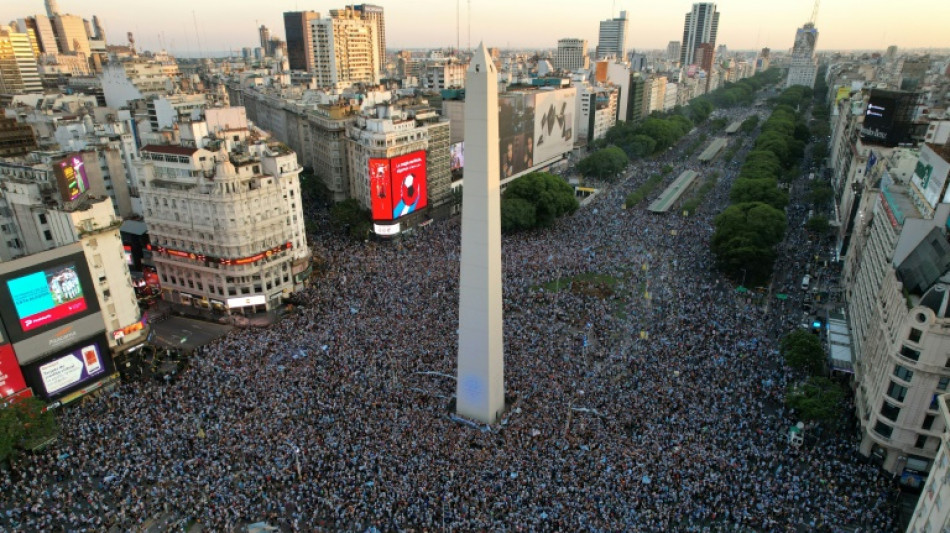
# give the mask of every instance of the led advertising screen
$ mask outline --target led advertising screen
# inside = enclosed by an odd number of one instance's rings
[[[887,93],[872,92],[867,107],[861,131],[862,140],[873,143],[888,146],[896,146],[892,131],[893,127],[895,109],[897,104],[896,100]]]
[[[78,198],[89,189],[89,182],[81,154],[73,154],[55,165],[55,171],[60,192],[64,201],[72,201]]]
[[[63,253],[82,247],[71,246],[40,253],[33,256],[38,262],[23,268],[17,268],[22,261],[0,263],[0,313],[10,342],[15,345],[25,340],[57,331],[78,320],[96,314],[99,310],[99,301],[95,294],[83,252]]]
[[[369,161],[369,170],[371,205],[372,216],[374,220],[378,220],[391,219],[392,209],[392,197],[390,189],[390,163],[389,159],[371,158]]]
[[[0,398],[5,398],[27,388],[12,346],[9,344],[4,344],[0,346]]]
[[[81,313],[87,309],[86,300],[75,264],[71,262],[7,280],[6,284],[19,320],[20,328],[25,332],[60,321],[68,317]]]
[[[464,141],[452,144],[450,148],[450,171],[456,171],[461,170],[464,166]]]
[[[504,180],[524,171],[534,165],[534,126],[535,122],[534,93],[515,93],[498,95],[499,109],[499,148],[500,178]]]
[[[114,364],[109,353],[105,339],[100,335],[74,345],[58,354],[27,365],[23,369],[27,384],[41,396],[50,399],[62,396],[94,382],[98,379],[111,374],[115,371]]]
[[[538,92],[535,104],[534,158],[536,162],[543,162],[557,157],[573,148],[574,138],[574,104],[576,93],[575,88],[543,92]]]
[[[391,219],[396,219],[426,207],[427,203],[426,178],[426,152],[421,150],[404,155],[392,158],[390,164],[392,198],[393,203]]]

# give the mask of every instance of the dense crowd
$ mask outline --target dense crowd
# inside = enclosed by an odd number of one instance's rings
[[[713,215],[725,205],[736,164],[719,164],[723,177],[695,216],[654,215],[642,207],[622,210],[624,195],[668,162],[675,165],[671,180],[689,163],[659,160],[635,164],[628,177],[549,230],[506,237],[503,243],[506,389],[512,404],[502,423],[488,429],[450,417],[457,347],[459,220],[430,224],[399,244],[355,244],[327,237],[315,251],[326,259],[325,270],[299,298],[306,303],[270,328],[237,330],[200,350],[174,386],[128,382],[113,393],[62,413],[62,436],[56,448],[17,460],[12,471],[0,471],[0,531],[134,531],[159,513],[191,517],[211,531],[229,531],[263,519],[286,531],[367,530],[654,531],[892,531],[893,483],[874,466],[861,462],[847,432],[794,449],[787,444],[786,430],[798,420],[782,406],[784,391],[792,376],[777,355],[776,340],[788,328],[782,312],[769,311],[742,297],[713,267],[709,249]],[[582,281],[548,284],[593,273]]]

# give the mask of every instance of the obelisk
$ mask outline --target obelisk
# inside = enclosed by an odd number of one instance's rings
[[[464,139],[466,161],[463,186],[460,274],[458,375],[456,394],[458,415],[491,424],[497,421],[504,408],[504,366],[503,351],[499,136],[499,117],[497,87],[498,75],[493,61],[482,42],[471,60],[466,74]]]

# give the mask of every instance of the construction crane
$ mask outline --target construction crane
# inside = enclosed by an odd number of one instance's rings
[[[816,23],[820,2],[820,0],[815,0],[815,1],[812,13],[808,23],[810,23],[814,26]]]

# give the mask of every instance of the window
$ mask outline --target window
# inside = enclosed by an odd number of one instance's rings
[[[880,415],[892,421],[896,421],[899,415],[901,408],[889,403],[885,401],[882,406],[880,411]]]
[[[906,382],[911,382],[914,372],[900,365],[895,365],[894,372],[894,376]]]
[[[889,439],[891,436],[894,428],[880,421],[878,421],[873,430],[878,434],[884,437]]]
[[[900,355],[915,362],[919,360],[920,355],[920,351],[909,347],[903,344],[900,351]],[[948,368],[950,368],[950,358],[948,358]]]
[[[924,449],[926,446],[928,439],[928,437],[924,435],[918,435],[917,439],[914,446],[917,448]]]
[[[933,424],[936,419],[935,415],[929,414],[925,416],[922,426],[922,429],[927,430],[931,430]],[[882,411],[883,413],[883,408]]]
[[[887,395],[892,398],[900,402],[902,402],[906,396],[907,388],[892,381],[891,381],[889,386],[887,390]]]
[[[50,230],[44,230],[43,234],[45,239],[48,241],[52,241],[54,239]]]
[[[47,219],[45,214],[39,214],[38,217],[40,224],[47,224]]]
[[[946,391],[948,387],[949,385],[950,387],[950,377],[944,376],[946,377],[941,377],[938,383],[937,388],[938,391]]]
[[[911,328],[908,338],[911,342],[918,343],[922,337],[923,331],[916,328]]]

